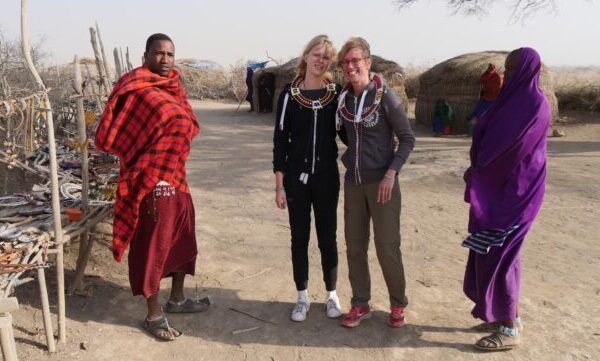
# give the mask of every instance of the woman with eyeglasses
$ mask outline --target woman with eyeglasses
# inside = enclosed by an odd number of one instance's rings
[[[294,80],[284,89],[279,98],[274,132],[273,165],[275,176],[275,202],[279,209],[288,208],[289,220],[291,232],[291,247],[293,275],[298,295],[296,303],[291,313],[291,320],[300,322],[305,320],[310,307],[308,292],[309,267],[308,250],[311,222],[311,207],[313,211],[326,293],[326,315],[331,318],[337,318],[342,314],[336,290],[338,259],[336,238],[337,218],[337,208],[340,184],[337,162],[338,150],[336,140],[337,131],[335,118],[338,94],[341,87],[332,82],[328,69],[336,53],[334,46],[326,35],[319,35],[310,40],[299,59]]]
[[[346,131],[348,148],[341,158],[346,168],[344,188],[344,217],[349,275],[352,291],[351,308],[349,313],[344,315],[342,322],[343,327],[355,327],[371,315],[369,303],[371,297],[368,255],[370,224],[372,219],[376,252],[388,290],[391,310],[387,324],[392,327],[404,326],[404,309],[408,302],[405,293],[405,279],[400,246],[400,219],[401,197],[397,176],[413,148],[415,140],[400,97],[388,87],[380,75],[369,73],[372,63],[369,44],[363,38],[355,37],[345,43],[337,57],[347,83],[340,95],[338,106],[338,120]],[[398,148],[394,147],[395,137],[398,141]]]

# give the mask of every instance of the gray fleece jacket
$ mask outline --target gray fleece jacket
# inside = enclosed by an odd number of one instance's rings
[[[347,144],[348,148],[342,157],[342,161],[346,168],[345,181],[354,184],[366,184],[378,182],[383,178],[386,171],[391,168],[398,173],[407,159],[414,146],[415,138],[404,110],[404,106],[400,97],[383,82],[384,93],[378,108],[374,114],[358,123],[347,120],[338,112],[342,124],[345,128],[348,140]],[[346,108],[353,115],[357,113],[362,93],[356,97],[350,89],[345,97]],[[363,110],[375,102],[376,86],[372,80],[367,89]]]

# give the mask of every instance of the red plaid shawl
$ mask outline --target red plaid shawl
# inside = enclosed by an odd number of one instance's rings
[[[166,181],[182,192],[190,193],[186,182],[185,163],[189,154],[191,140],[199,132],[199,126],[180,81],[179,73],[173,70],[167,78],[153,73],[145,67],[139,67],[122,77],[114,87],[98,125],[95,142],[97,148],[118,155],[120,159],[120,175],[116,197],[113,234],[113,253],[116,260],[120,262],[127,247],[133,238],[138,221],[140,201],[151,192],[160,180]]]

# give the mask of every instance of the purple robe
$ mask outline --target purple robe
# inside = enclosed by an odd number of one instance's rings
[[[538,53],[530,48],[521,48],[518,65],[512,77],[504,85],[497,99],[477,123],[473,131],[473,141],[470,153],[471,165],[465,174],[466,187],[464,200],[470,203],[469,232],[474,233],[484,230],[506,231],[517,224],[521,226],[507,238],[502,247],[484,256],[470,250],[464,282],[464,292],[475,304],[472,316],[491,322],[515,318],[520,286],[520,247],[541,206],[545,189],[546,169],[546,139],[551,115],[548,103],[539,86],[539,79],[541,71],[541,61]]]

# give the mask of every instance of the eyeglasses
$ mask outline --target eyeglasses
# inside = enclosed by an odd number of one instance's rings
[[[347,60],[343,60],[338,63],[343,67],[346,67],[351,64],[355,66],[358,66],[358,64],[361,60],[368,59],[366,58],[354,58]]]

